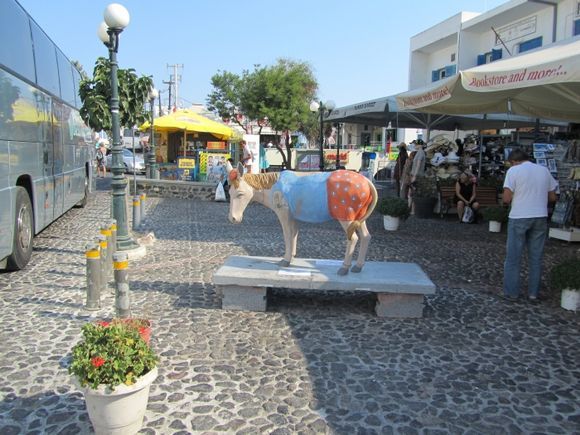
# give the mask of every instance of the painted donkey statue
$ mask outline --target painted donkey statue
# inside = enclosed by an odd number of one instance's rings
[[[255,201],[273,210],[276,214],[282,226],[285,244],[284,258],[278,263],[283,267],[289,266],[296,253],[296,247],[298,232],[298,222],[320,223],[337,219],[347,234],[346,254],[342,265],[337,273],[345,276],[349,271],[360,272],[363,268],[371,237],[366,226],[366,220],[371,214],[377,204],[377,193],[373,183],[360,174],[345,170],[304,174],[288,171],[279,173],[247,174],[243,175],[243,168],[239,164],[237,169],[230,169],[228,176],[230,187],[230,203],[229,220],[233,223],[241,223],[245,209],[251,201]],[[360,248],[356,264],[351,269],[352,258],[358,238],[360,238]]]

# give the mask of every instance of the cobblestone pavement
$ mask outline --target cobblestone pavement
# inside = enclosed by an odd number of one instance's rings
[[[148,199],[144,234],[153,231],[158,241],[147,247],[147,256],[130,264],[130,277],[134,314],[153,319],[152,346],[161,354],[160,375],[152,387],[142,434],[190,433],[359,434],[387,433],[423,434],[580,433],[580,316],[560,309],[555,295],[543,290],[547,300],[538,305],[506,302],[499,298],[506,233],[488,233],[486,224],[462,225],[451,219],[409,219],[398,232],[384,232],[380,215],[372,215],[369,224],[373,237],[368,260],[417,262],[437,285],[437,294],[428,297],[424,318],[411,320],[381,319],[373,315],[374,295],[363,293],[323,294],[276,290],[270,295],[267,313],[222,311],[211,276],[229,255],[281,256],[283,248],[282,235],[273,212],[251,205],[241,226],[227,223],[227,204],[167,199]],[[101,190],[86,209],[74,209],[38,236],[31,264],[25,271],[0,274],[0,434],[75,434],[92,432],[82,395],[73,384],[66,368],[71,348],[79,338],[81,324],[99,318],[110,318],[114,312],[112,293],[103,298],[103,309],[93,314],[82,309],[85,296],[84,244],[96,235],[96,228],[109,214],[109,194]],[[345,239],[338,224],[329,226],[304,226],[299,237],[298,256],[320,258],[342,258]],[[547,267],[559,257],[575,253],[579,246],[549,239],[546,250]]]

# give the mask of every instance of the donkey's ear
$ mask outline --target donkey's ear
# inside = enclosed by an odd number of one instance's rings
[[[241,162],[238,162],[237,169],[240,177],[242,177],[244,173],[244,167]]]

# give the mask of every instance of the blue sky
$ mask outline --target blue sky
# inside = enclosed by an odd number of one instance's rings
[[[168,64],[183,64],[179,93],[183,105],[205,102],[211,87],[210,79],[219,69],[239,74],[245,69],[252,70],[255,64],[273,65],[279,57],[309,62],[319,84],[319,99],[332,99],[339,106],[350,104],[407,90],[409,39],[414,35],[461,11],[483,12],[503,4],[505,0],[413,0],[399,1],[377,0],[295,0],[285,1],[269,0],[223,1],[209,0],[123,0],[122,4],[129,10],[131,21],[121,37],[118,59],[121,68],[135,68],[139,75],[152,75],[156,86],[162,90],[162,99],[167,102],[167,87],[161,83],[169,80]],[[96,35],[97,27],[103,19],[103,11],[111,1],[91,0],[19,0],[21,4],[70,59],[80,61],[86,71],[91,73],[97,56],[107,56],[107,51]]]

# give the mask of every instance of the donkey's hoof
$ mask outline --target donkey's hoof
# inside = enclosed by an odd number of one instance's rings
[[[288,261],[283,259],[279,261],[278,264],[281,267],[289,267],[290,265],[290,261]]]
[[[354,265],[350,270],[352,271],[350,272],[356,273],[360,273],[362,270],[362,266]]]
[[[339,276],[343,276],[347,275],[349,271],[349,267],[348,267],[343,266],[338,269],[337,273]]]

